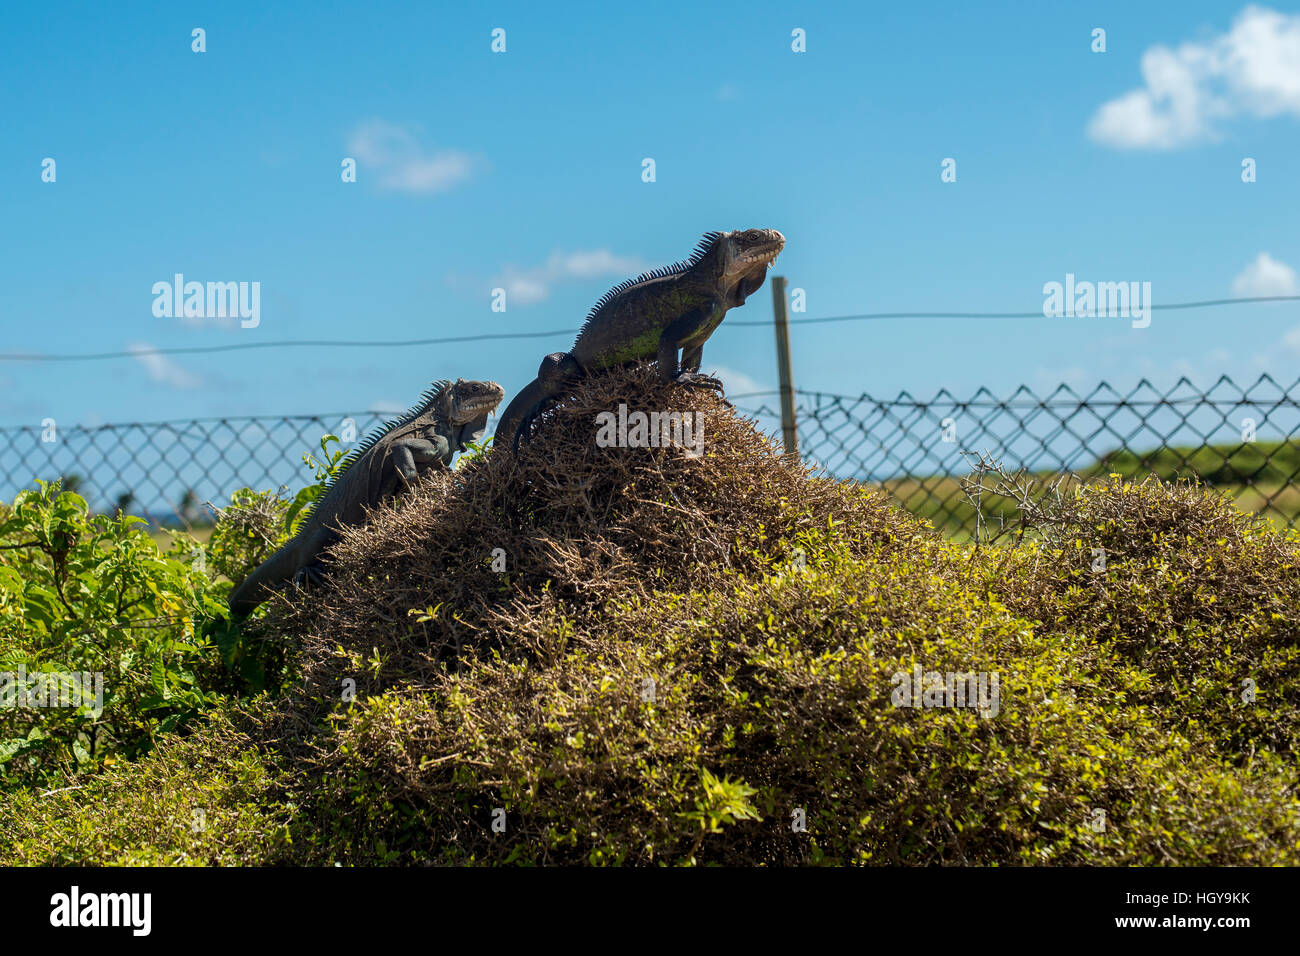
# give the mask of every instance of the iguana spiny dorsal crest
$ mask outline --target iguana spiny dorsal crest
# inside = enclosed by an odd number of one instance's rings
[[[504,397],[504,390],[495,382],[459,380],[434,382],[413,408],[396,420],[384,424],[347,456],[301,523],[295,536],[250,574],[230,595],[229,604],[235,614],[247,615],[269,595],[271,589],[288,580],[315,579],[322,573],[320,558],[323,551],[339,539],[339,527],[363,523],[367,511],[394,496],[430,467],[449,467],[455,452],[464,451],[468,442],[482,441],[488,418]]]
[[[721,322],[729,309],[740,306],[761,286],[770,267],[784,247],[785,237],[775,229],[752,229],[739,231],[706,233],[688,259],[643,274],[613,287],[595,304],[569,353],[552,353],[543,360],[536,379],[513,399],[498,423],[496,448],[516,448],[519,440],[549,400],[563,390],[565,384],[589,372],[656,358],[662,381],[720,389],[718,380],[698,374],[705,342]]]

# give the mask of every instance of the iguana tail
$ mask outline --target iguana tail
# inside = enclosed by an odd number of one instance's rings
[[[517,394],[498,420],[493,448],[507,449],[513,454],[519,443],[521,430],[526,418],[532,417],[534,410],[551,394],[540,381],[535,379]]]
[[[299,570],[312,561],[320,549],[311,547],[316,536],[294,537],[250,573],[229,596],[228,604],[234,614],[244,617],[267,599],[275,588],[294,577]]]
[[[509,448],[512,454],[517,450],[520,439],[535,417],[542,411],[545,401],[559,393],[567,382],[582,376],[585,372],[575,359],[567,353],[552,353],[542,361],[537,378],[516,395],[499,419],[493,444],[493,448]]]

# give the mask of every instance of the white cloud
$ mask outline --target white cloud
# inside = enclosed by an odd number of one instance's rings
[[[566,253],[554,252],[542,266],[527,268],[507,265],[490,285],[506,289],[507,306],[535,304],[548,298],[553,285],[565,281],[582,280],[607,276],[629,277],[644,270],[637,258],[617,256],[607,249]]]
[[[713,375],[722,381],[727,395],[743,395],[747,393],[773,391],[774,387],[765,385],[739,371],[723,366],[709,366],[706,350],[705,360],[702,364],[701,372]]]
[[[349,137],[348,149],[362,167],[369,167],[377,173],[380,188],[409,193],[424,194],[446,191],[470,178],[476,165],[470,154],[455,150],[432,151],[422,146],[414,132],[408,128],[375,118],[359,126]]]
[[[1258,257],[1244,268],[1233,280],[1232,289],[1234,295],[1242,297],[1285,296],[1300,294],[1300,283],[1296,270],[1274,259],[1265,252],[1261,252]]]
[[[144,366],[151,380],[157,383],[180,389],[191,389],[199,387],[202,383],[201,379],[181,367],[166,356],[158,352],[155,347],[142,343],[130,343],[125,348]]]
[[[1229,31],[1200,42],[1188,42],[1174,49],[1159,44],[1146,50],[1140,62],[1144,85],[1102,105],[1089,121],[1088,133],[1094,141],[1117,148],[1142,149],[1169,149],[1217,139],[1216,122],[1241,115],[1269,118],[1286,113],[1300,117],[1300,14],[1289,15],[1251,4],[1238,15]]]

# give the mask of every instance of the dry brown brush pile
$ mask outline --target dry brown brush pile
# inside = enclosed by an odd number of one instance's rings
[[[650,367],[627,372],[587,378],[537,425],[515,459],[498,452],[432,479],[396,507],[377,511],[368,527],[353,530],[335,551],[329,586],[303,601],[290,591],[277,605],[274,627],[301,637],[311,686],[329,694],[348,655],[385,661],[358,689],[371,694],[394,682],[413,685],[443,673],[442,659],[451,651],[508,645],[522,623],[560,608],[579,627],[613,600],[649,599],[655,591],[707,590],[732,574],[754,574],[791,557],[802,536],[836,525],[850,542],[888,541],[902,553],[934,535],[886,503],[883,495],[852,489],[836,481],[811,477],[808,466],[780,455],[775,444],[710,392],[661,384]],[[600,448],[594,441],[598,413],[617,410],[621,402],[631,410],[696,412],[704,420],[704,456],[690,457],[679,448]],[[494,555],[505,562],[505,572],[493,570]]]

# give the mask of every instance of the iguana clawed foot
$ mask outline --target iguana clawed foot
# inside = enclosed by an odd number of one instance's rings
[[[305,565],[298,569],[294,575],[293,582],[295,586],[301,588],[310,587],[314,588],[319,587],[323,584],[326,572],[322,563],[314,562]]]
[[[529,438],[533,423],[547,410],[555,404],[555,399],[545,399],[536,403],[525,413],[515,434],[512,449],[512,454],[517,453],[520,442]]]
[[[674,383],[690,387],[695,387],[718,391],[721,395],[724,391],[723,383],[717,378],[696,372],[682,371],[672,378]]]

